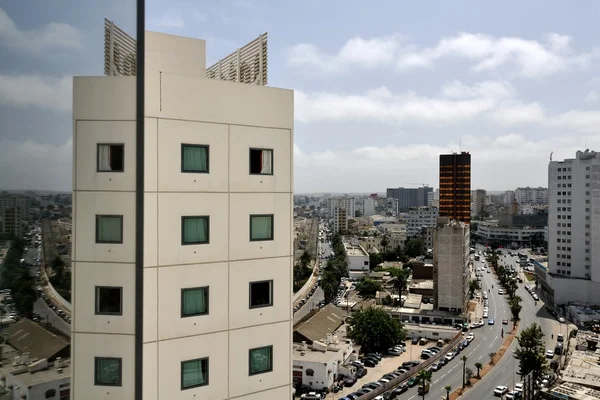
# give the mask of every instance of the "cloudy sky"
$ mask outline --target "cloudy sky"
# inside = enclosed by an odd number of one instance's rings
[[[147,26],[150,30],[206,39],[209,65],[266,31],[269,35],[269,85],[295,89],[295,192],[382,192],[388,187],[425,183],[437,187],[437,165],[439,153],[463,150],[472,152],[474,189],[503,190],[523,186],[546,186],[549,155],[553,151],[555,160],[574,156],[576,149],[600,149],[600,51],[599,34],[600,3],[591,0],[572,2],[546,0],[494,1],[367,2],[346,0],[287,2],[271,0],[147,0]],[[71,75],[102,75],[102,20],[105,16],[133,35],[135,31],[135,10],[132,0],[88,1],[67,0],[59,1],[38,0],[26,2],[1,2],[0,16],[0,189],[71,189]],[[42,11],[33,15],[32,8]]]

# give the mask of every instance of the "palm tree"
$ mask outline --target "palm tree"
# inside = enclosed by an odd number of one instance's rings
[[[426,391],[425,392],[425,387],[428,382],[431,382],[432,376],[432,372],[427,370],[421,370],[417,375],[417,381],[421,384],[422,390],[422,398],[425,399]]]
[[[339,280],[335,273],[329,268],[324,268],[321,277],[320,285],[324,293],[325,301],[327,304],[331,302],[335,294],[336,294],[339,283]]]
[[[450,385],[446,385],[447,386],[444,386],[445,391],[446,389],[446,400],[449,400],[450,396],[450,392],[452,388],[452,386]]]
[[[488,355],[490,359],[490,364],[494,365],[494,358],[496,354],[496,352],[490,352]]]
[[[398,292],[398,296],[401,297],[402,293],[408,284],[408,280],[411,274],[411,270],[407,268],[398,268],[394,267],[388,269],[389,274],[390,272],[391,277],[395,279],[394,285]]]
[[[477,361],[474,365],[477,370],[477,378],[480,379],[480,371],[483,367],[482,363],[478,362]]]
[[[466,362],[468,358],[466,355],[464,355],[461,357],[461,361],[463,361],[463,380],[462,389],[464,389],[466,385],[466,379],[465,381],[466,375]]]
[[[522,299],[519,295],[515,295],[510,298],[509,303],[509,308],[511,312],[512,316],[513,324],[514,327],[514,322],[519,321],[520,319],[519,315],[522,308],[521,303]]]

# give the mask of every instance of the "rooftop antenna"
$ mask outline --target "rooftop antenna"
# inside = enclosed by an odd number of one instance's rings
[[[553,150],[550,154],[550,158],[549,156],[551,162],[552,160],[553,154]]]

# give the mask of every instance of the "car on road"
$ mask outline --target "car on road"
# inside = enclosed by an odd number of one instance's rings
[[[469,343],[474,340],[475,335],[472,332],[470,333],[469,334],[465,336],[465,338]]]
[[[429,367],[429,371],[434,372],[440,370],[442,366],[439,362],[436,362]]]
[[[498,293],[499,295],[503,295],[504,293],[503,289],[498,289]]]
[[[506,318],[502,320],[502,324],[505,325],[509,324],[508,323],[508,318],[507,320]]]
[[[508,387],[506,386],[500,385],[496,387],[493,393],[494,393],[494,396],[501,397],[508,392]]]
[[[409,387],[407,384],[401,384],[395,389],[391,393],[389,397],[388,396],[388,400],[392,400],[398,398],[399,396],[407,391],[408,391]]]
[[[562,334],[558,334],[557,337],[557,342],[560,343],[564,342],[564,335]]]
[[[482,319],[483,317],[484,319],[489,317],[489,313],[488,312],[484,312],[482,315]]]
[[[520,382],[515,384],[514,391],[520,392],[524,392],[523,391],[524,386],[523,383]]]
[[[407,383],[408,387],[412,387],[411,388],[417,385],[419,382],[418,378],[417,378],[413,376],[413,377],[410,378]]]
[[[488,325],[494,325],[495,321],[493,318],[489,318],[491,319],[488,319]]]
[[[509,391],[506,395],[505,400],[517,400],[521,398],[521,392],[513,391]]]
[[[554,357],[554,351],[550,349],[548,349],[545,354],[547,356],[545,357],[550,359]]]
[[[561,323],[565,323],[565,318],[561,317],[558,317],[558,322]]]

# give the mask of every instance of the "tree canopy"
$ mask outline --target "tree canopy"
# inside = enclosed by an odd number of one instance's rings
[[[410,257],[417,257],[423,255],[425,255],[427,251],[423,237],[416,237],[407,238],[405,243],[404,250],[405,254]]]
[[[544,334],[541,328],[538,324],[534,323],[522,330],[520,334],[517,337],[519,347],[516,349],[514,357],[519,361],[520,375],[523,376],[528,374],[533,371],[536,378],[538,378],[542,372],[547,369],[547,360],[545,356],[545,344],[543,339]]]
[[[362,346],[362,351],[366,353],[374,351],[384,352],[389,348],[394,346],[406,338],[406,334],[400,322],[394,319],[386,312],[382,308],[369,307],[355,312],[354,311],[350,324],[348,336]]]
[[[2,287],[7,288],[11,290],[11,294],[14,300],[14,306],[19,312],[26,316],[31,316],[33,312],[33,306],[36,300],[36,294],[34,288],[34,278],[29,273],[28,268],[24,267],[20,264],[20,260],[23,253],[24,247],[23,240],[16,239],[11,242],[11,246],[4,260],[1,277]]]
[[[361,297],[366,298],[364,299],[374,298],[377,292],[384,290],[380,282],[373,279],[367,277],[363,277],[356,285],[356,289]]]

